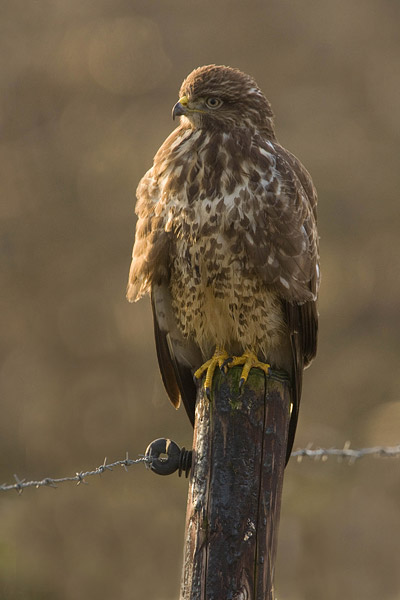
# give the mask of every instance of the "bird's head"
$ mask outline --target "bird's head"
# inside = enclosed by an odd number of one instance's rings
[[[269,102],[258,87],[254,79],[239,70],[224,66],[208,65],[193,70],[184,81],[180,90],[180,98],[173,108],[172,114],[173,118],[180,116],[188,120],[186,124],[196,128],[216,129],[229,131],[231,128],[246,127],[261,131],[274,137],[273,114]]]

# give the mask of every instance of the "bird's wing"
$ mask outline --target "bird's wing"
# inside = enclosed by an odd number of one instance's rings
[[[170,293],[168,284],[170,268],[171,233],[166,226],[166,219],[162,209],[162,202],[156,175],[153,168],[148,171],[139,184],[137,194],[136,212],[138,216],[133,254],[128,283],[127,299],[134,302],[147,292],[151,290],[151,298],[157,355],[162,378],[168,395],[173,405],[178,409],[181,398],[190,419],[194,424],[196,389],[193,379],[193,371],[201,362],[201,357],[197,357],[197,349],[184,339],[178,329],[172,310]]]
[[[172,404],[178,409],[181,399],[190,420],[193,426],[195,417],[196,387],[193,378],[193,372],[201,362],[201,355],[196,345],[183,337],[176,323],[171,304],[171,297],[168,282],[153,284],[151,294],[156,347],[159,365],[164,385]]]
[[[263,187],[258,189],[258,208],[255,212],[257,218],[252,230],[247,227],[242,238],[246,253],[262,280],[281,297],[291,345],[291,364],[292,394],[293,407],[290,424],[287,453],[289,458],[292,447],[297,423],[302,384],[303,368],[309,364],[316,354],[318,323],[316,303],[319,281],[318,252],[318,238],[316,224],[316,211],[317,195],[310,176],[297,158],[277,144],[270,144],[266,147],[271,154],[273,167],[263,183]]]
[[[317,347],[318,323],[318,315],[315,301],[307,302],[301,305],[291,302],[283,301],[287,325],[290,337],[292,360],[292,371],[291,375],[292,383],[292,411],[289,426],[287,450],[287,460],[289,460],[293,445],[297,425],[301,395],[303,374],[304,367],[308,365],[315,356]]]
[[[293,373],[292,377],[293,385],[293,406],[288,435],[287,456],[288,461],[292,450],[297,425],[302,387],[303,369],[310,364],[317,352],[318,324],[318,315],[316,301],[319,285],[318,244],[318,236],[316,224],[316,214],[317,198],[316,191],[310,176],[298,159],[281,147],[277,147],[278,154],[290,169],[285,168],[285,173],[289,173],[291,168],[292,174],[290,178],[296,182],[296,186],[290,185],[289,189],[298,189],[294,199],[295,203],[305,202],[308,209],[302,213],[305,217],[302,226],[306,231],[308,242],[306,253],[306,259],[308,266],[306,272],[310,273],[309,288],[314,298],[303,303],[294,301],[284,300],[285,314],[291,342]],[[304,201],[298,198],[303,196],[304,191]]]

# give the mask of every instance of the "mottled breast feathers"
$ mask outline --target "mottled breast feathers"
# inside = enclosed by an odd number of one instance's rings
[[[211,132],[180,127],[169,136],[155,157],[153,166],[140,182],[137,192],[138,200],[136,208],[138,220],[128,294],[129,299],[134,300],[148,291],[152,281],[167,275],[168,243],[172,238],[184,235],[193,239],[221,231],[232,240],[230,248],[233,253],[244,252],[265,283],[274,286],[285,299],[298,302],[316,299],[318,283],[318,242],[315,219],[316,194],[308,173],[296,158],[276,143],[263,140],[261,136],[245,137],[243,131]]]

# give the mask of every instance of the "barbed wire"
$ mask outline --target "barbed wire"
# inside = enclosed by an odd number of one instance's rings
[[[149,458],[142,456],[136,459],[130,459],[127,452],[125,457],[127,458],[110,463],[107,463],[107,456],[101,465],[92,470],[78,472],[73,476],[57,478],[46,477],[40,480],[25,481],[25,479],[21,479],[14,473],[15,484],[4,484],[0,485],[0,491],[6,491],[15,490],[20,493],[27,487],[50,487],[57,488],[59,484],[67,482],[75,482],[79,485],[88,483],[84,480],[91,476],[100,475],[106,471],[112,471],[114,467],[121,466],[127,470],[127,467],[134,465],[132,464],[144,463],[148,465],[151,461]]]
[[[313,449],[311,444],[305,448],[294,451],[291,455],[292,457],[296,457],[298,462],[301,462],[304,457],[311,458],[325,462],[329,456],[335,456],[340,461],[347,458],[350,465],[360,458],[367,456],[373,456],[377,458],[383,458],[400,457],[400,444],[395,446],[380,446],[358,449],[352,449],[350,446],[350,442],[346,442],[343,448],[317,448]]]
[[[109,464],[106,457],[101,465],[91,470],[78,472],[73,476],[57,478],[46,477],[40,480],[25,481],[14,474],[15,483],[11,484],[0,484],[0,491],[4,492],[14,490],[21,494],[24,489],[30,487],[50,487],[57,488],[59,484],[67,482],[76,482],[78,485],[87,483],[86,479],[91,476],[100,475],[108,471],[112,471],[114,467],[122,466],[127,472],[127,468],[135,464],[144,463],[148,468],[152,460],[150,457],[140,456],[136,459],[130,459],[127,452],[125,459],[115,461]],[[305,448],[294,451],[291,456],[300,462],[305,458],[312,458],[326,462],[330,456],[334,456],[340,461],[346,459],[349,464],[353,464],[357,460],[366,456],[373,456],[377,458],[395,458],[400,456],[400,444],[396,446],[380,446],[358,449],[351,449],[350,442],[346,442],[343,448],[312,448],[311,444]]]

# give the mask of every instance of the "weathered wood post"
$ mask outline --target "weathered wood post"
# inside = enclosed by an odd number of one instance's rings
[[[215,374],[211,401],[206,400],[200,388],[196,411],[192,465],[187,508],[183,573],[181,584],[181,600],[273,600],[273,582],[288,427],[290,416],[289,380],[281,373],[274,372],[266,379],[261,370],[253,369],[241,395],[239,391],[240,366],[228,371],[227,375]]]

